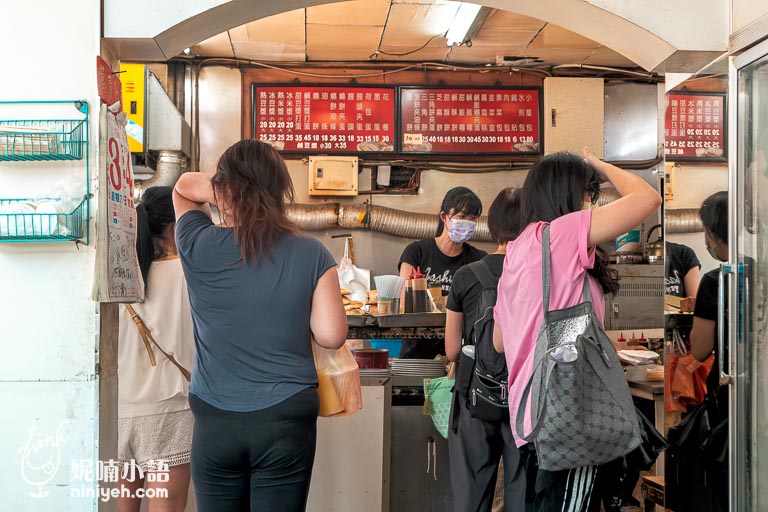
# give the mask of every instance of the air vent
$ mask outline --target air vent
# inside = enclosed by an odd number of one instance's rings
[[[528,67],[536,66],[544,63],[544,61],[534,56],[508,56],[496,55],[496,65],[499,66]]]

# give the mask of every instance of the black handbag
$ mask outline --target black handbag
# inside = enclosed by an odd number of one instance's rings
[[[647,471],[651,469],[660,454],[668,447],[668,443],[661,433],[656,429],[654,424],[638,409],[636,409],[641,433],[641,444],[626,456],[628,466],[636,468],[641,471]]]
[[[668,439],[670,443],[690,454],[699,457],[703,462],[716,465],[726,464],[728,459],[728,401],[726,388],[720,388],[705,395],[704,401],[687,414],[679,424],[668,431]]]

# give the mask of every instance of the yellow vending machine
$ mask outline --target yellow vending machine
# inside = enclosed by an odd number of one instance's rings
[[[127,115],[128,121],[126,128],[129,146],[131,153],[144,153],[146,144],[145,128],[146,124],[146,101],[147,67],[141,64],[120,63],[122,89],[123,107]]]

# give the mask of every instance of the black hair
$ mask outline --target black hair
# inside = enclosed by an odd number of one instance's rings
[[[700,216],[704,227],[718,242],[728,244],[728,191],[721,191],[713,194],[706,198],[702,204],[700,210]]]
[[[478,196],[468,188],[464,187],[455,187],[447,192],[442,202],[440,213],[444,212],[448,215],[454,215],[460,213],[467,215],[479,216],[482,212],[482,203]],[[442,220],[439,219],[436,235],[438,238],[442,233],[444,228]]]
[[[600,192],[600,184],[598,172],[582,158],[570,153],[560,152],[546,156],[540,160],[530,169],[520,193],[521,211],[524,226],[534,222],[550,222],[564,215],[581,210],[586,195],[596,205]],[[619,288],[618,272],[610,268],[599,250],[595,254],[594,267],[588,271],[599,283],[604,293],[616,293]]]
[[[540,221],[549,222],[564,215],[581,210],[585,195],[589,195],[591,203],[596,204],[600,191],[599,174],[584,159],[569,153],[561,152],[545,156],[531,168],[522,187],[521,198],[521,207],[528,223]]]
[[[492,203],[488,211],[488,227],[491,235],[497,243],[502,244],[515,240],[521,232],[523,227],[519,197],[519,190],[512,187],[507,187],[500,192]]]
[[[165,256],[162,245],[158,241],[163,235],[169,226],[175,222],[175,214],[172,199],[173,188],[168,186],[147,187],[142,196],[141,201],[136,208],[137,214],[137,231],[136,248],[141,274],[145,284],[145,289],[148,285],[148,277],[150,264],[156,259]]]

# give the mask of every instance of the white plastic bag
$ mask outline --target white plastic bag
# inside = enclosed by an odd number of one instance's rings
[[[356,267],[354,263],[350,248],[351,240],[347,237],[345,245],[344,255],[338,266],[339,284],[341,288],[346,288],[352,292],[350,299],[365,304],[367,295],[370,290],[370,270]]]

